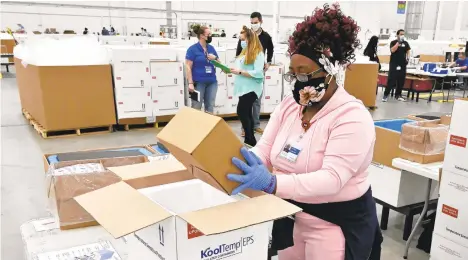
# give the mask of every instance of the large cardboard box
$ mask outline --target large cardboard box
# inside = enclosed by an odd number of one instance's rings
[[[426,164],[424,163],[439,162],[444,160],[444,154],[448,132],[448,126],[441,124],[441,120],[433,120],[429,121],[422,121],[405,124],[402,127],[400,143],[401,152],[401,158],[416,162]]]
[[[444,171],[440,187],[440,196],[438,204],[437,214],[434,232],[439,235],[455,242],[463,246],[468,247],[468,204],[463,198],[468,198],[468,176],[458,174],[447,171]]]
[[[240,173],[240,170],[232,164],[232,157],[237,157],[243,159],[239,150],[244,146],[231,128],[222,118],[215,116],[190,108],[183,108],[179,112],[158,135],[158,139],[169,151],[173,155],[186,166],[189,171],[193,173],[197,171],[205,172],[212,176],[213,180],[221,186],[229,195],[239,184],[235,182],[228,180],[226,176],[229,173]]]
[[[376,164],[383,165],[391,168],[395,168],[392,165],[392,159],[401,157],[401,150],[399,146],[400,141],[401,137],[401,129],[404,124],[414,121],[407,119],[393,119],[391,120],[387,120],[375,121],[376,140],[374,148],[373,161]]]
[[[468,247],[463,246],[441,236],[434,233],[431,246],[431,255],[430,260],[461,260],[468,259]]]
[[[468,150],[467,146],[468,134],[468,122],[466,119],[466,114],[468,110],[468,99],[459,99],[455,100],[451,119],[449,135],[445,154],[444,167],[443,166],[444,172],[449,171],[467,176],[468,176]]]
[[[258,225],[280,218],[297,213],[299,208],[273,195],[265,195],[250,199],[235,201],[227,195],[198,180],[197,184],[175,183],[159,189],[147,191],[147,196],[132,188],[122,181],[99,190],[76,197],[77,202],[84,208],[110,233],[116,238],[136,232],[136,236],[161,259],[182,260],[205,259],[221,259],[228,256],[234,260],[265,259],[268,246],[268,225]]]
[[[116,123],[116,119],[112,81],[111,66],[107,65],[77,66],[37,66],[30,64],[22,64],[21,60],[15,58],[15,65],[17,73],[18,86],[22,108],[26,110],[44,129],[49,131],[60,130],[68,130],[112,125]]]
[[[347,91],[349,93],[354,96],[358,99],[361,100],[366,107],[376,107],[376,93],[378,74],[378,64],[358,64],[356,63],[349,66],[346,71],[345,78],[344,87]]]

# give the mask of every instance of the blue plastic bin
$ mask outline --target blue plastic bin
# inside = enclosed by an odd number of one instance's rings
[[[403,125],[407,123],[414,122],[413,120],[405,119],[393,119],[391,120],[387,120],[375,121],[374,124],[375,126],[387,129],[401,133],[402,127]]]

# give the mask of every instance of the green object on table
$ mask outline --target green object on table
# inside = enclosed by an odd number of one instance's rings
[[[214,60],[213,60],[211,61],[210,61],[215,67],[220,68],[223,72],[227,73],[231,73],[231,72],[230,68],[229,68],[223,64],[218,62]]]

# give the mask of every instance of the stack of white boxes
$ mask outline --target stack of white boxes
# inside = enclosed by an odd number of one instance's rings
[[[177,62],[177,49],[167,46],[151,46],[149,49],[150,65],[151,87],[151,99],[153,104],[153,108],[152,112],[154,117],[171,115],[175,115],[179,109],[185,105],[184,81],[183,62]]]
[[[284,50],[277,50],[274,54],[274,63],[280,65],[284,66],[284,73],[287,73],[289,70],[290,59],[287,55],[286,52],[287,50],[282,49]],[[282,79],[283,80],[282,99],[292,94],[292,89],[294,85],[294,83],[288,82],[286,80]]]
[[[273,112],[276,106],[279,105],[282,99],[283,85],[283,73],[284,69],[283,65],[271,65],[268,70],[265,74],[264,89],[262,96],[261,105],[261,113],[269,114]]]
[[[431,252],[431,260],[455,260],[468,259],[468,204],[466,200],[468,197],[468,151],[467,147],[468,131],[468,124],[466,118],[466,113],[468,110],[468,99],[455,100],[445,155],[442,178],[440,185],[440,198],[439,198]]]
[[[226,103],[225,111],[224,115],[228,115],[235,114],[237,113],[238,97],[234,95],[234,84],[235,76],[231,74],[230,74],[228,75],[227,76],[227,97],[228,99]],[[229,48],[227,49],[226,50],[226,63],[224,64],[230,68],[236,67],[235,63],[236,57],[236,48]]]
[[[217,94],[216,96],[214,108],[214,114],[219,115],[228,114],[227,107],[228,100],[227,83],[227,74],[223,72],[222,73],[222,69],[216,68],[216,76],[218,84]],[[226,64],[226,50],[222,48],[216,48],[216,51],[219,57],[219,59],[222,64]]]
[[[149,60],[148,49],[130,47],[112,46],[112,63],[115,88],[115,96],[118,119],[149,117],[152,116],[151,89],[149,67]]]
[[[177,50],[169,46],[147,46],[143,47],[127,46],[111,46],[112,56],[113,73],[115,85],[115,94],[118,119],[133,118],[145,118],[148,123],[154,122],[156,117],[176,114],[180,107],[184,106],[184,88],[183,63],[176,61],[177,54]]]

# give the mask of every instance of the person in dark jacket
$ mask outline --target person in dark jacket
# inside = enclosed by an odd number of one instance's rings
[[[264,66],[264,71],[267,71],[271,64],[274,52],[274,47],[273,42],[271,36],[267,32],[263,30],[261,26],[263,22],[261,13],[257,12],[253,12],[250,17],[251,25],[251,29],[256,32],[262,45],[266,58],[266,62]],[[253,109],[254,127],[255,132],[262,134],[263,130],[260,126],[260,116],[261,102],[262,98],[260,97],[255,101]],[[236,52],[236,57],[239,56],[242,51],[241,41],[239,39]],[[243,136],[245,135],[244,130],[241,135]]]
[[[377,54],[378,43],[378,39],[379,40],[377,36],[372,36],[369,42],[364,51],[364,55],[369,57],[369,60],[372,61],[377,62],[379,65],[379,70],[381,69],[381,65]]]

